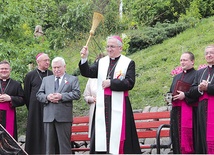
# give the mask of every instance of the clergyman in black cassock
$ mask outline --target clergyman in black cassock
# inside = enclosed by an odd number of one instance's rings
[[[36,94],[38,91],[42,82],[42,79],[45,77],[53,74],[52,71],[48,70],[50,64],[50,60],[47,54],[43,53],[40,53],[36,56],[37,68],[30,72],[26,74],[24,81],[24,85],[25,103],[27,107],[28,111],[27,127],[26,136],[25,150],[30,154],[44,154],[44,145],[45,145],[44,141],[44,137],[43,116],[43,104],[39,102],[36,98]]]
[[[194,144],[196,135],[195,136],[196,130],[196,126],[195,128],[196,122],[197,106],[191,103],[195,103],[194,99],[189,98],[189,90],[194,80],[196,71],[193,67],[194,67],[194,57],[193,53],[189,52],[185,52],[181,55],[180,60],[180,64],[182,68],[182,72],[174,76],[170,89],[170,91],[173,95],[172,107],[171,114],[170,122],[171,126],[171,133],[173,149],[173,153],[176,154],[190,154],[194,153],[195,148]],[[176,92],[179,91],[181,92]]]
[[[198,102],[197,125],[197,132],[196,149],[196,153],[199,154],[214,154],[214,78],[214,45],[210,45],[205,48],[205,57],[208,66],[197,71],[195,79],[193,84],[190,90],[190,95],[200,102]]]
[[[24,105],[24,92],[22,88],[21,83],[10,78],[11,67],[10,66],[9,62],[5,61],[1,61],[0,64],[0,122],[3,126],[9,132],[11,136],[13,136],[16,141],[17,139],[17,130],[16,115],[16,111],[15,107],[18,107]]]
[[[118,36],[111,36],[107,38],[107,45],[106,47],[108,55],[106,57],[99,59],[99,61],[90,66],[89,66],[87,61],[88,51],[86,46],[82,49],[80,53],[83,56],[79,64],[80,71],[83,76],[93,78],[97,78],[97,93],[95,109],[92,124],[90,146],[90,153],[93,154],[99,153],[122,154],[141,154],[138,138],[131,105],[128,95],[128,91],[134,87],[135,81],[135,62],[121,54],[122,48],[122,39]]]

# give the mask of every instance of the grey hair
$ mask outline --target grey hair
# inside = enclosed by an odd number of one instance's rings
[[[41,57],[45,55],[46,56],[48,56],[48,54],[44,53],[43,54],[39,56],[36,60],[37,61],[41,59]]]
[[[113,37],[113,35],[107,37],[107,41],[110,39],[116,39],[117,41],[118,46],[122,47],[123,45],[123,43],[119,40]]]
[[[52,61],[52,66],[54,62],[61,62],[63,66],[64,65],[66,64],[64,58],[60,57],[55,57]]]
[[[214,44],[210,44],[212,45],[207,45],[209,46],[205,47],[205,51],[209,48],[214,48]]]

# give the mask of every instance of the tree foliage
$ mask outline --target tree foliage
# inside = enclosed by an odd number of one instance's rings
[[[1,52],[0,57],[2,59],[6,59],[11,62],[13,69],[12,76],[21,81],[28,70],[27,64],[31,63],[35,63],[35,55],[40,52],[46,52],[52,56],[62,51],[70,46],[72,41],[86,40],[91,28],[93,12],[96,11],[102,13],[105,18],[104,22],[96,30],[95,36],[98,34],[104,38],[110,34],[120,34],[126,31],[127,29],[140,31],[140,33],[131,33],[128,37],[131,42],[144,30],[148,35],[143,34],[139,39],[140,41],[143,35],[145,44],[142,44],[142,41],[138,43],[146,47],[162,41],[165,38],[163,34],[159,36],[158,35],[162,28],[154,27],[159,23],[175,23],[179,21],[184,22],[188,22],[194,25],[196,20],[194,20],[214,15],[214,2],[211,0],[134,0],[123,0],[123,18],[120,20],[119,13],[119,9],[121,0],[114,1],[106,0],[81,0],[77,1],[73,0],[33,0],[24,0],[20,1],[14,0],[2,0],[0,3],[0,48]],[[38,38],[34,38],[33,35],[34,29],[36,25],[41,25],[45,34],[45,41],[41,42]],[[131,45],[127,51],[132,51],[139,48]],[[173,29],[171,28],[165,31],[170,31]],[[145,45],[149,42],[152,44]],[[141,28],[146,26],[149,28]],[[173,32],[169,34],[177,34]],[[173,26],[167,26],[168,28]]]
[[[157,0],[128,0],[124,0],[124,10],[126,14],[129,14],[131,21],[134,22],[138,23],[140,25],[152,26],[156,24],[158,22],[162,23],[168,21],[166,22],[171,22],[173,23],[178,21],[181,16],[185,16],[186,14],[191,15],[196,18],[201,18],[208,17],[214,15],[214,2],[211,0]]]

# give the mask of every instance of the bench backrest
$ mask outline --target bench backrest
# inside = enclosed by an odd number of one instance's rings
[[[72,131],[71,141],[89,141],[90,139],[88,137],[88,129],[89,117],[87,116],[83,116],[81,117],[75,117],[73,118],[73,122],[71,131]]]
[[[168,111],[164,112],[157,112],[139,113],[135,113],[134,116],[135,121],[136,125],[137,132],[138,134],[138,138],[156,138],[156,132],[158,127],[163,124],[170,124],[170,112]],[[166,129],[161,131],[160,137],[169,137],[169,129]]]
[[[138,113],[134,113],[134,117],[136,125],[137,132],[138,134],[138,138],[155,138],[156,136],[156,132],[158,127],[163,124],[169,124],[170,122],[170,112],[168,111],[164,111],[166,112],[156,112]],[[71,141],[87,141],[91,140],[88,138],[88,126],[89,118],[88,116],[84,116],[82,117],[74,117],[73,119],[72,132]],[[169,137],[169,129],[167,129],[161,131],[160,137]]]

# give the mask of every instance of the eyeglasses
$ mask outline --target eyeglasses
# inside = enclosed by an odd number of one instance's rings
[[[214,52],[212,51],[208,52],[205,52],[205,55],[214,55]]]
[[[43,60],[40,61],[46,62],[50,62],[50,59],[45,59]]]
[[[117,47],[121,47],[121,46],[109,45],[108,46],[107,44],[106,49],[111,48],[109,49],[113,49]]]

